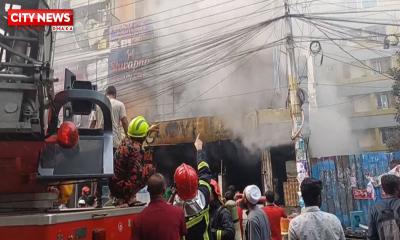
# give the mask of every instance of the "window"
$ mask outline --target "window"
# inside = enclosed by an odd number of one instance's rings
[[[350,79],[351,75],[351,73],[350,66],[348,64],[344,64],[343,67],[343,76],[345,80]]]
[[[377,71],[372,71],[375,75],[383,73],[387,73],[390,70],[391,66],[391,57],[382,57],[384,58],[371,59],[370,62],[371,67]]]
[[[388,109],[390,106],[390,98],[389,93],[381,93],[377,94],[377,108],[380,109]]]
[[[377,0],[362,0],[362,7],[365,8],[369,8],[376,7],[377,5]]]
[[[398,131],[397,128],[393,127],[386,127],[384,128],[380,128],[380,130],[382,138],[382,143],[387,144],[388,140],[392,138],[397,132]]]

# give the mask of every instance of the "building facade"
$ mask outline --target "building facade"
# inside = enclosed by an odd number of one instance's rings
[[[349,40],[334,40],[342,49],[337,48],[332,42],[320,42],[323,51],[310,57],[310,71],[308,88],[310,95],[310,120],[310,125],[324,112],[334,112],[343,124],[337,124],[344,131],[351,131],[351,134],[346,134],[348,139],[352,139],[353,147],[346,152],[340,152],[336,154],[317,154],[317,157],[346,154],[353,154],[357,152],[374,151],[387,151],[386,144],[397,124],[394,119],[395,110],[394,106],[395,100],[392,94],[393,81],[388,71],[396,65],[395,53],[399,50],[398,39],[400,35],[400,29],[396,27],[377,24],[359,24],[353,23],[349,24],[343,23],[343,29],[335,29],[336,36],[346,36]],[[376,11],[372,20],[366,16],[358,19],[372,22],[395,22],[399,20],[400,16],[398,12],[378,12],[393,7],[396,1],[374,0],[358,1],[342,1],[343,7],[339,11]],[[350,15],[344,15],[343,19],[350,18]],[[340,144],[340,141],[335,141],[334,144]],[[334,32],[331,28],[328,32]],[[323,60],[320,59],[323,54]],[[316,118],[312,119],[314,114]]]
[[[148,87],[145,83],[145,76],[143,68],[149,63],[149,59],[152,54],[152,41],[151,22],[149,18],[143,19],[136,19],[142,8],[138,1],[130,0],[77,0],[67,1],[61,0],[58,8],[70,8],[74,10],[74,32],[57,32],[53,65],[54,69],[54,75],[60,80],[55,85],[55,92],[61,91],[64,87],[64,71],[66,67],[76,74],[77,79],[90,81],[97,86],[98,91],[104,91],[107,86],[114,85],[117,90],[117,98],[126,104],[128,119],[138,114],[151,116],[150,109],[153,104],[151,100],[142,97],[151,94],[147,91]],[[141,105],[150,107],[137,107]],[[87,126],[86,122],[83,127]]]

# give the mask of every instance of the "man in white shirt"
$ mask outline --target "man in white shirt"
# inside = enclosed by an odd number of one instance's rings
[[[289,228],[289,240],[298,240],[302,239],[313,240],[320,240],[324,239],[335,240],[345,240],[344,232],[340,220],[334,215],[320,210],[321,198],[322,182],[318,180],[310,178],[305,178],[301,184],[301,191],[305,206],[301,214],[290,221]]]
[[[122,139],[121,132],[119,131],[120,121],[125,133],[127,132],[128,128],[128,122],[126,114],[126,110],[124,104],[120,101],[116,99],[117,94],[115,86],[108,86],[105,93],[109,99],[111,103],[112,124],[113,132],[113,145],[114,153],[116,148],[118,148],[119,144]],[[95,112],[91,115],[91,119],[90,128],[103,128],[104,121],[103,116],[101,109],[97,106]]]

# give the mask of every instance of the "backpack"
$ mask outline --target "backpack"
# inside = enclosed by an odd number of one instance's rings
[[[379,236],[379,239],[384,240],[400,240],[400,229],[395,218],[394,212],[392,208],[390,208],[386,203],[386,206],[379,206],[377,209],[379,214],[379,218],[377,224],[377,228]]]

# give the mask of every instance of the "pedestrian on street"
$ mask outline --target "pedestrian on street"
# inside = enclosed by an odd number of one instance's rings
[[[197,170],[186,164],[182,164],[175,170],[174,178],[176,189],[176,195],[170,198],[174,201],[174,205],[184,208],[186,224],[188,232],[185,238],[187,240],[210,240],[209,228],[210,216],[209,210],[211,190],[210,182],[211,178],[211,171],[207,162],[205,152],[203,149],[203,142],[199,139],[200,135],[198,135],[194,144],[197,151]]]
[[[268,219],[264,213],[257,204],[261,198],[261,192],[257,185],[250,185],[245,188],[243,192],[243,196],[242,200],[240,204],[242,209],[247,209],[247,221],[245,229],[245,240],[271,240],[271,232]]]
[[[226,209],[224,205],[222,200],[221,191],[217,182],[212,178],[210,184],[211,182],[212,193],[210,196],[210,218],[211,240],[235,240],[235,231],[233,222],[231,214],[227,208]]]
[[[310,240],[320,240],[324,239],[335,240],[345,240],[344,232],[339,219],[334,215],[320,210],[321,198],[322,182],[312,178],[305,178],[301,184],[301,193],[305,204],[305,208],[303,208],[301,214],[290,221],[289,228],[289,240],[301,240],[305,239]]]
[[[128,122],[125,105],[120,101],[116,99],[117,95],[116,87],[112,86],[108,86],[105,92],[105,94],[110,101],[111,105],[112,124],[113,134],[113,147],[114,153],[119,145],[122,139],[121,133],[119,129],[120,122],[122,126],[126,135],[128,131]],[[90,128],[103,128],[104,122],[103,114],[100,108],[97,105],[95,112],[91,114],[90,119]]]
[[[151,152],[143,146],[146,141],[148,135],[153,131],[157,131],[157,126],[153,125],[151,128],[149,124],[143,116],[138,116],[131,121],[128,128],[127,136],[120,144],[114,156],[114,175],[110,180],[109,184],[111,195],[116,198],[117,205],[127,207],[125,206],[143,205],[143,203],[137,201],[135,197],[136,193],[145,186],[148,179],[155,171],[151,156]]]
[[[400,239],[399,225],[400,221],[400,198],[399,200],[400,192],[400,178],[395,175],[388,174],[382,176],[381,181],[381,185],[383,190],[388,197],[388,198],[383,199],[370,209],[369,216],[368,239],[373,240],[391,240]]]
[[[238,201],[237,205],[237,209],[239,221],[239,224],[242,238],[245,239],[245,231],[248,219],[248,211],[245,210],[247,209],[241,208],[245,205],[241,204],[242,202],[243,196],[244,194],[237,192],[234,197],[236,201]],[[258,208],[260,208],[264,207],[265,202],[265,198],[261,197],[257,203]]]
[[[240,225],[238,211],[237,205],[235,199],[234,201],[235,192],[231,190],[228,190],[225,194],[225,198],[226,202],[225,203],[225,207],[230,211],[234,225],[235,231],[235,240],[241,240],[242,238],[241,230]]]
[[[183,239],[187,232],[183,208],[173,206],[167,203],[163,197],[166,189],[166,184],[164,176],[159,173],[154,173],[149,179],[147,183],[147,189],[149,192],[151,200],[149,204],[137,217],[134,222],[134,231],[133,229],[134,240],[178,240]]]
[[[273,240],[282,240],[281,230],[280,223],[281,218],[285,218],[287,217],[284,209],[274,204],[275,199],[275,195],[273,191],[268,191],[265,193],[266,201],[266,206],[262,208],[264,212],[267,216],[270,224],[272,239]]]

